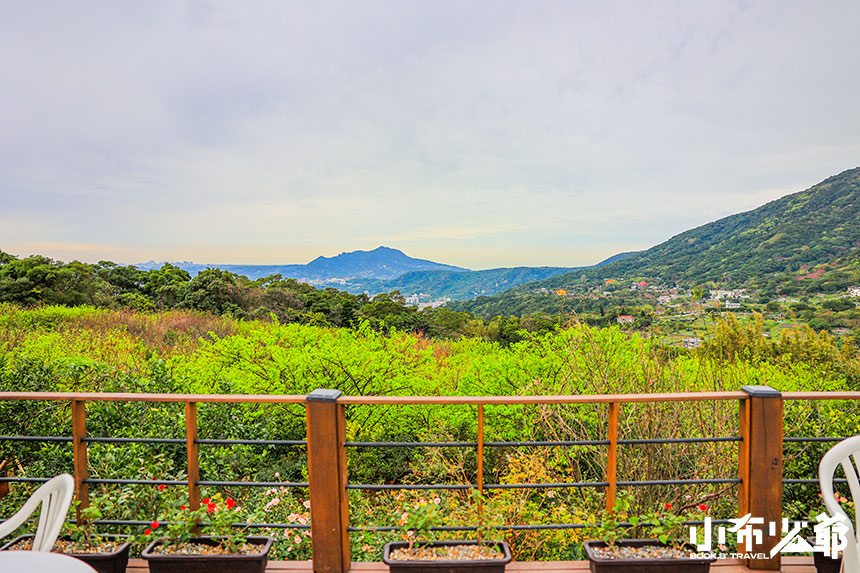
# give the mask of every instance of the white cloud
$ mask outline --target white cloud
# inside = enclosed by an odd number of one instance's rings
[[[860,153],[860,76],[847,62],[860,60],[860,39],[853,31],[860,5],[837,2],[678,3],[460,2],[274,2],[232,3],[194,1],[183,3],[15,3],[0,25],[0,248],[37,244],[106,245],[105,253],[163,253],[164,258],[240,262],[301,262],[295,258],[387,244],[421,256],[479,268],[493,264],[588,264],[612,249],[646,248],[682,230],[806,187],[855,164]]]

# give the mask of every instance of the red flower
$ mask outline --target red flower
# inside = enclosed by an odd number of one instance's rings
[[[227,498],[226,502],[225,502],[228,509],[232,509],[236,504],[236,502],[231,498]]]
[[[148,528],[144,531],[144,535],[149,536],[152,532],[152,530]]]
[[[186,505],[182,505],[181,504],[180,509],[183,510],[187,509],[187,506]]]
[[[210,499],[211,498],[207,497],[201,500],[202,505],[203,504],[207,505],[210,503]]]
[[[159,490],[164,490],[166,486],[164,485],[166,484],[161,484],[157,486],[158,491]]]
[[[665,502],[664,507],[666,510],[670,510],[671,509],[671,505],[670,503],[666,503]]]
[[[707,509],[707,508],[706,504],[699,504],[698,507],[699,510],[702,511],[706,511]]]
[[[150,526],[151,524],[152,529],[156,529],[159,527],[160,523],[158,520],[151,522]]]
[[[207,512],[210,513],[214,513],[216,509],[216,504],[214,503],[208,503],[207,506]]]

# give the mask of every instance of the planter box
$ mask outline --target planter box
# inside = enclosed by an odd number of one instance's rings
[[[599,547],[606,547],[607,543],[600,541],[587,541],[584,545],[590,564],[590,572],[595,573],[625,573],[629,572],[642,573],[707,573],[716,557],[706,559],[690,558],[654,559],[638,558],[616,559],[598,557],[592,548]],[[631,547],[640,547],[648,545],[658,546],[663,545],[657,540],[619,540],[615,545]]]
[[[502,552],[503,557],[499,559],[450,561],[426,561],[390,560],[392,550],[409,547],[407,542],[389,542],[384,547],[383,561],[388,565],[391,573],[462,573],[466,572],[487,573],[504,573],[505,567],[512,559],[509,547],[504,541],[499,542],[487,542],[486,545],[495,546]],[[437,541],[425,545],[431,547],[439,547],[459,545],[477,545],[478,541]]]
[[[88,564],[99,573],[126,573],[130,547],[130,542],[123,542],[115,551],[108,553],[64,553]],[[19,542],[34,538],[33,534],[19,536],[1,547],[0,550],[7,550]],[[118,536],[108,535],[104,538],[113,541],[120,541],[125,538]],[[72,538],[64,535],[61,539],[68,541]]]
[[[150,573],[265,573],[267,561],[267,555],[273,543],[273,538],[265,536],[250,536],[245,539],[250,543],[259,545],[259,552],[248,554],[175,554],[152,553],[153,549],[163,542],[159,540],[153,542],[140,554],[147,562]],[[217,539],[210,537],[191,538],[191,542],[215,546],[219,545]]]
[[[817,573],[840,573],[841,563],[841,557],[825,557],[822,552],[813,552],[813,558],[815,567]],[[815,545],[815,537],[809,537],[805,540],[811,545]]]

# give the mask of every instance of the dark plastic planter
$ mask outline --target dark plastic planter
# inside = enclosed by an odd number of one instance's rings
[[[65,553],[65,554],[85,562],[100,573],[126,573],[130,547],[130,542],[123,542],[115,551],[108,553]],[[10,542],[0,547],[0,550],[8,550],[16,544],[24,540],[34,538],[33,534],[18,536]],[[119,541],[123,539],[121,536],[105,535],[106,539]],[[69,540],[72,538],[63,535],[62,539]]]
[[[669,559],[615,559],[599,557],[594,552],[593,547],[606,547],[607,543],[600,541],[587,541],[584,545],[590,564],[590,572],[598,573],[707,573],[716,557],[701,559],[688,557]],[[661,546],[660,540],[649,540],[637,539],[635,540],[620,540],[615,543],[620,546],[639,547],[648,545]]]
[[[198,555],[152,553],[152,549],[163,542],[154,540],[140,555],[147,561],[150,573],[265,573],[267,561],[267,555],[274,541],[272,537],[262,536],[250,536],[246,538],[248,543],[259,545],[261,551],[250,554],[196,554]],[[219,545],[217,539],[210,537],[200,537],[191,539],[192,542],[215,546]]]
[[[392,550],[408,547],[408,542],[389,542],[384,547],[383,561],[389,566],[390,573],[461,573],[474,571],[478,573],[504,573],[505,567],[512,559],[509,547],[504,541],[485,543],[497,547],[503,554],[502,559],[482,560],[440,561],[420,561],[390,560],[390,554]],[[440,541],[428,543],[429,547],[440,547],[458,545],[478,545],[477,541],[467,541]]]
[[[822,552],[813,552],[813,558],[815,567],[817,573],[840,573],[841,563],[841,557],[825,557]],[[811,537],[806,540],[811,545],[815,545],[815,537]]]

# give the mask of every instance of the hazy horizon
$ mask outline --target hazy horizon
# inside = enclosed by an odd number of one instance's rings
[[[479,1],[256,2],[233,4],[219,1],[70,3],[55,1],[7,3],[0,24],[0,70],[5,80],[0,95],[0,249],[18,256],[41,254],[65,261],[140,263],[151,260],[223,264],[302,264],[323,255],[388,246],[418,258],[474,269],[522,266],[585,266],[622,252],[650,248],[681,232],[804,189],[858,164],[860,153],[860,67],[860,39],[853,28],[860,17],[860,3],[781,1],[602,3]]]

